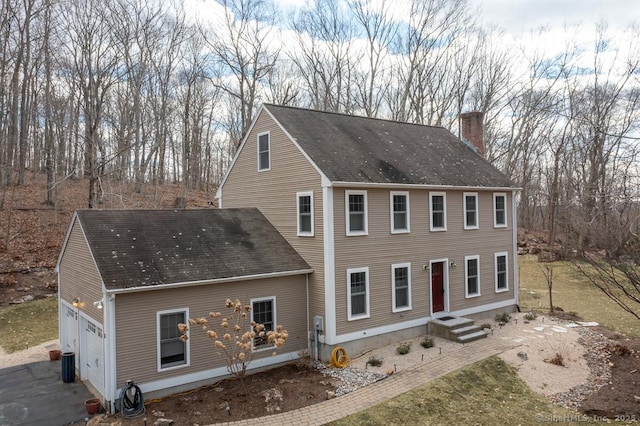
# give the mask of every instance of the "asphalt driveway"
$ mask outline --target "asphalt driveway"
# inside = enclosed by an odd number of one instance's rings
[[[0,425],[60,426],[83,420],[87,417],[84,401],[92,397],[91,393],[76,377],[76,381],[71,383],[63,383],[61,361],[43,361],[0,369]]]

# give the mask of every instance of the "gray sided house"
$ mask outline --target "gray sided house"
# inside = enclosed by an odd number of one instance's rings
[[[321,359],[327,360],[333,348],[340,345],[352,355],[388,342],[423,334],[432,319],[453,316],[481,316],[500,311],[514,311],[518,298],[515,195],[517,190],[509,179],[483,158],[481,116],[472,112],[462,117],[461,130],[471,141],[462,141],[444,128],[397,122],[265,104],[261,109],[249,129],[218,191],[221,208],[257,207],[314,270],[308,277],[308,292],[310,349],[317,349]]]
[[[238,299],[253,306],[252,314],[269,327],[282,323],[291,337],[274,358],[271,347],[255,345],[252,369],[296,359],[308,345],[307,333],[310,314],[307,310],[308,275],[313,271],[307,263],[256,208],[239,209],[173,210],[82,210],[76,212],[69,227],[57,265],[59,285],[60,345],[63,352],[75,352],[76,373],[96,391],[112,410],[122,387],[131,379],[139,385],[146,396],[161,396],[215,381],[227,375],[225,359],[218,355],[211,342],[199,328],[192,329],[186,343],[180,342],[177,324],[216,311],[223,311],[226,298]]]

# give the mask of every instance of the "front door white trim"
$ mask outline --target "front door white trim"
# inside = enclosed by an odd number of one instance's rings
[[[440,259],[436,259],[430,260],[429,265],[429,284],[429,298],[430,302],[429,305],[430,309],[429,313],[430,317],[435,318],[442,316],[449,313],[450,309],[449,296],[450,293],[449,288],[449,262],[447,258]],[[432,282],[432,275],[431,273],[434,263],[443,263],[443,277],[444,299],[444,309],[445,310],[433,313],[433,305]]]

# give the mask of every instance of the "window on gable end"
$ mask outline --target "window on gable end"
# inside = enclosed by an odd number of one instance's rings
[[[313,199],[313,192],[301,192],[297,194],[297,217],[298,229],[297,236],[314,236]]]
[[[406,233],[410,231],[410,220],[409,197],[409,193],[406,191],[390,191],[390,209],[391,233]]]
[[[463,193],[464,215],[464,229],[478,229],[478,197],[477,193]]]
[[[266,132],[258,135],[258,148],[258,171],[266,171],[271,169],[270,161],[271,158],[270,153],[270,133]]]

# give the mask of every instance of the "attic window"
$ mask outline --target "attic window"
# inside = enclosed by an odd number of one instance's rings
[[[258,135],[257,149],[258,153],[258,171],[265,171],[270,170],[270,136],[269,131]]]

